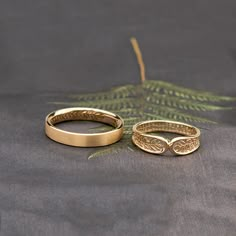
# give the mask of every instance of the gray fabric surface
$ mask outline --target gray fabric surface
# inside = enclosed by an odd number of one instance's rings
[[[220,125],[204,126],[201,149],[192,155],[181,158],[170,158],[156,157],[140,151],[121,153],[88,161],[87,156],[93,149],[67,147],[51,141],[44,134],[44,116],[59,107],[49,102],[62,100],[70,93],[78,93],[101,90],[128,83],[139,83],[139,75],[135,59],[129,43],[129,36],[136,36],[139,40],[147,67],[147,75],[149,79],[159,79],[195,89],[204,89],[226,95],[236,96],[236,4],[234,0],[166,1],[142,0],[110,1],[57,1],[1,0],[0,8],[0,164],[0,236],[58,235],[86,235],[108,236],[112,235],[211,236],[234,236],[236,231],[236,130],[235,111],[217,112],[210,114]]]

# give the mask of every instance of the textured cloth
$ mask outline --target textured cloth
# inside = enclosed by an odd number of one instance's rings
[[[189,156],[178,158],[159,157],[136,150],[135,152],[123,152],[91,160],[86,159],[93,149],[72,147],[61,145],[50,140],[44,135],[44,119],[46,114],[59,107],[50,102],[65,100],[68,94],[102,91],[119,85],[139,83],[139,74],[137,64],[129,42],[130,36],[135,36],[140,43],[146,65],[148,79],[164,80],[182,86],[216,92],[223,95],[236,96],[236,0],[182,0],[178,1],[168,0],[122,0],[118,1],[98,0],[87,1],[25,0],[18,1],[2,0],[0,4],[0,188],[0,236],[62,236],[79,235],[116,236],[120,235],[151,236],[234,236],[236,231],[236,111],[219,111],[211,113],[211,117],[218,121],[218,125],[204,125],[202,132],[202,145],[200,150]]]

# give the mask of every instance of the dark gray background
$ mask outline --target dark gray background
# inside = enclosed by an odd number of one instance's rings
[[[137,37],[144,55],[148,79],[158,79],[193,88],[209,90],[224,95],[236,96],[236,0],[200,0],[196,1],[184,0],[177,1],[171,0],[124,0],[120,1],[90,0],[79,1],[75,0],[60,1],[44,0],[39,1],[25,0],[1,0],[0,5],[0,190],[0,235],[8,236],[55,235],[95,235],[99,236],[122,235],[170,236],[174,235],[211,236],[220,235],[234,236],[236,231],[236,168],[235,145],[236,141],[235,112],[217,112],[212,115],[221,123],[202,132],[202,149],[190,156],[177,159],[157,157],[138,151],[131,153],[123,152],[119,154],[88,161],[87,157],[91,150],[69,147],[55,143],[45,137],[43,129],[44,118],[47,113],[58,108],[49,101],[63,100],[67,94],[101,90],[129,83],[139,83],[139,75],[136,61],[129,42],[131,36]]]

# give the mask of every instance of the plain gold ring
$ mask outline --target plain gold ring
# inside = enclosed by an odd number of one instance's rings
[[[74,108],[67,108],[58,110],[51,113],[46,117],[45,122],[45,132],[48,137],[53,140],[60,143],[72,146],[83,147],[93,147],[104,146],[112,144],[120,140],[123,134],[124,121],[121,117],[113,113],[103,110],[92,108],[86,108],[76,107]],[[81,133],[69,132],[58,128],[54,125],[66,121],[71,121],[73,120],[81,120],[94,121],[103,123],[108,124],[114,127],[114,129],[110,131],[98,133]]]

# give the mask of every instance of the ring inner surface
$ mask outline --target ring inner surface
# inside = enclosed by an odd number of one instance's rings
[[[193,127],[188,126],[183,124],[176,123],[160,122],[149,122],[147,123],[143,123],[139,125],[136,127],[137,131],[144,132],[144,133],[159,132],[157,131],[163,132],[167,132],[179,134],[187,136],[193,136],[197,134],[197,130]]]
[[[75,121],[81,120],[94,121],[103,123],[108,124],[116,128],[118,128],[122,125],[122,121],[117,117],[111,116],[111,115],[96,111],[90,110],[80,110],[76,111],[70,111],[62,114],[54,115],[50,117],[49,116],[48,122],[52,125],[53,125],[66,121]]]

